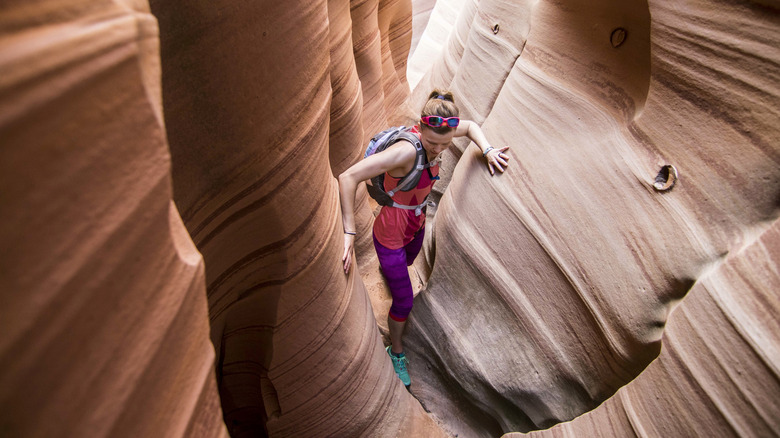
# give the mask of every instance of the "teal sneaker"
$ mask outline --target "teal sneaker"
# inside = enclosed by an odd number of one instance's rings
[[[407,388],[411,385],[411,381],[407,370],[408,360],[405,356],[397,357],[392,354],[391,350],[391,346],[387,346],[386,350],[392,361],[394,370],[402,382]]]

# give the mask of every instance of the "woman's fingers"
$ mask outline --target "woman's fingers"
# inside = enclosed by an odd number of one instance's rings
[[[504,153],[509,149],[509,145],[499,149],[492,149],[488,154],[488,165],[491,176],[495,175],[495,169],[503,173],[508,165],[509,160],[509,156]],[[494,150],[497,153],[493,154]]]
[[[510,148],[507,146],[500,149],[494,149],[496,152],[496,154],[491,154],[494,160],[489,160],[488,164],[492,175],[494,175],[494,170],[496,169],[503,173],[508,165],[509,156],[503,153]]]
[[[504,171],[504,166],[506,166],[506,162],[496,157],[494,161],[489,162],[489,164],[491,171],[491,175],[493,175],[494,174],[493,169],[497,170],[503,173]]]
[[[348,274],[349,270],[351,266],[352,256],[353,241],[354,237],[348,234],[345,234],[344,249],[344,253],[342,257],[342,261],[344,262],[344,268],[345,274]]]
[[[344,269],[346,275],[349,271],[351,264],[352,253],[351,249],[347,249],[344,258],[343,257],[344,263]]]

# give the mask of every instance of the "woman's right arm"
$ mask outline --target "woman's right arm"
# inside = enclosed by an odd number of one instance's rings
[[[405,141],[401,141],[382,152],[370,156],[359,161],[338,176],[344,234],[344,253],[342,258],[345,273],[348,273],[353,260],[353,250],[355,235],[356,229],[354,213],[355,196],[358,184],[373,177],[386,172],[401,174],[407,173],[413,165],[416,154],[414,146]]]

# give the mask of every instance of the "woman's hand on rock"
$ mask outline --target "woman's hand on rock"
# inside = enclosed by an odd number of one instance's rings
[[[489,170],[492,176],[495,172],[496,169],[503,173],[505,169],[508,165],[509,157],[505,152],[509,149],[509,145],[505,147],[500,149],[493,149],[489,151],[486,157],[487,158]]]
[[[344,263],[343,267],[346,275],[348,274],[353,260],[353,250],[355,235],[344,233],[344,253],[342,259],[343,263]]]

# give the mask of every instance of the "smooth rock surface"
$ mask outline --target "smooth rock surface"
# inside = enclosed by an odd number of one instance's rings
[[[0,8],[0,160],[1,246],[0,434],[11,436],[262,436],[498,436],[559,425],[534,434],[558,436],[778,436],[780,341],[778,335],[780,155],[780,14],[774,2],[465,0],[446,41],[436,32],[436,56],[410,97],[406,75],[413,14],[409,0],[337,0],[237,3],[232,1],[152,2],[139,1],[12,1]],[[478,121],[494,146],[511,145],[508,173],[491,178],[477,149],[460,140],[446,158],[423,253],[411,274],[424,282],[406,331],[414,394],[436,418],[430,418],[394,376],[379,335],[390,300],[378,277],[370,240],[371,206],[362,190],[358,198],[358,267],[347,277],[340,268],[343,240],[335,176],[361,157],[366,138],[386,126],[414,118],[432,87],[452,88],[465,117]],[[659,169],[669,163],[680,172],[676,186],[662,193],[652,187]]]
[[[171,199],[170,159],[162,119],[157,23],[145,2],[79,1],[6,1],[0,10],[0,199],[3,213],[0,217],[0,328],[0,435],[9,437],[226,436],[214,374],[214,348],[209,339],[203,260],[194,246]]]
[[[776,359],[780,353],[780,303],[777,293],[780,288],[780,221],[776,223],[746,248],[728,256],[727,260],[702,277],[671,315],[664,331],[662,354],[635,380],[595,410],[576,419],[529,436],[721,436],[762,437],[777,436],[780,432],[780,384]],[[506,438],[525,436],[521,434],[506,434]]]
[[[367,131],[362,126],[387,124],[387,114],[406,101],[405,64],[411,32],[410,2],[333,1],[239,4],[233,2],[167,3],[147,2],[15,2],[0,11],[0,131],[3,141],[2,297],[2,434],[12,436],[209,436],[384,436],[443,436],[442,432],[398,381],[388,360],[358,268],[347,278],[340,269],[342,234],[335,175],[360,158]],[[373,218],[363,190],[360,196],[360,251],[367,252]]]
[[[439,436],[443,434],[396,378],[383,345],[359,269],[345,276],[340,262],[343,250],[343,233],[335,175],[361,157],[365,136],[387,122],[387,112],[406,100],[409,93],[404,74],[410,27],[409,2],[333,1],[256,2],[251,4],[207,1],[183,4],[152,1],[152,10],[160,21],[165,115],[173,163],[174,196],[185,223],[205,260],[212,339],[217,348],[217,375],[227,427],[232,436],[400,436]],[[364,200],[360,233],[370,243],[371,211]]]
[[[412,49],[410,53],[407,70],[408,80],[410,87],[415,88],[426,73],[442,54],[444,46],[448,39],[466,2],[465,0],[439,0],[435,1],[417,0],[412,3],[414,8]]]
[[[410,60],[418,46],[423,33],[428,26],[431,14],[436,4],[436,0],[416,0],[412,2],[412,38],[409,50],[409,58]],[[411,68],[407,63],[407,75]],[[413,88],[415,87],[410,82],[410,87]]]
[[[444,163],[455,169],[435,188],[443,194],[418,267],[428,285],[417,297],[407,333],[415,395],[453,432],[465,436],[490,436],[549,427],[595,408],[638,375],[660,354],[663,339],[679,342],[696,326],[703,346],[728,337],[755,377],[722,388],[709,384],[672,396],[675,404],[639,410],[645,430],[674,435],[674,428],[751,435],[777,434],[778,371],[778,338],[768,311],[754,306],[751,300],[763,301],[770,310],[778,307],[776,239],[769,236],[744,261],[740,255],[776,222],[780,195],[780,80],[780,14],[775,6],[751,2],[655,1],[467,2],[441,56],[413,92],[411,107],[419,107],[433,86],[454,90],[465,117],[479,121],[494,146],[511,145],[512,162],[506,174],[490,177],[476,148],[460,142]],[[703,365],[728,359],[729,343],[712,350],[699,346],[671,371],[650,368],[643,387],[661,386],[643,398],[642,389],[627,391],[636,402],[651,403],[652,394],[675,391],[676,385],[695,385],[684,370],[721,379],[739,367],[711,373]],[[678,308],[681,314],[664,339],[667,316],[690,290],[691,300],[747,300],[732,318],[715,317],[691,304]],[[671,163],[680,173],[671,191],[659,192],[652,187],[660,168]],[[591,417],[596,429],[625,416],[612,403]],[[683,413],[687,393],[693,406],[708,406],[701,418]],[[622,27],[628,36],[614,48],[613,32]],[[756,319],[764,324],[748,337],[743,333]],[[584,421],[567,429],[588,435]],[[678,410],[665,425],[663,409]],[[752,394],[748,403],[740,403],[740,390]],[[628,429],[616,428],[615,437]]]

